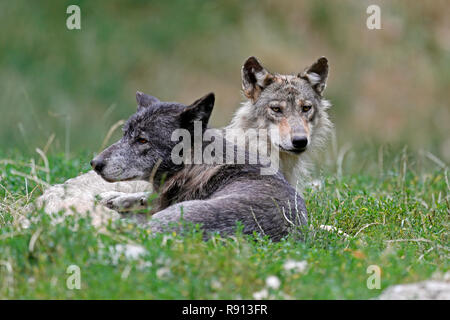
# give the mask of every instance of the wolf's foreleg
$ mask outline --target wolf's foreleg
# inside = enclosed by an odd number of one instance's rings
[[[125,193],[126,192],[109,191],[99,194],[101,204],[111,209],[121,213],[126,212],[137,210],[146,209],[148,206],[148,199],[151,193],[151,192]]]

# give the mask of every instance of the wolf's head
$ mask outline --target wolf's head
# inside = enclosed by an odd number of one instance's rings
[[[322,140],[324,133],[323,126],[332,127],[325,112],[329,105],[327,101],[322,98],[322,94],[325,88],[328,75],[328,60],[323,56],[302,72],[295,75],[283,75],[271,73],[264,68],[255,57],[249,57],[242,67],[242,86],[244,94],[250,99],[251,105],[246,110],[246,115],[242,115],[249,122],[246,126],[268,129],[278,129],[279,135],[276,141],[270,141],[284,152],[299,154],[308,149],[315,140]]]
[[[188,106],[177,103],[159,101],[158,99],[137,91],[136,97],[138,108],[137,112],[130,117],[123,128],[124,133],[121,139],[106,149],[90,162],[96,172],[109,182],[129,180],[148,180],[152,177],[157,184],[164,174],[172,174],[182,167],[173,163],[171,157],[172,148],[179,142],[171,140],[172,133],[178,129],[185,129],[192,133],[194,126],[194,121],[201,121],[203,129],[205,130],[213,108],[215,98],[213,93],[208,94]]]

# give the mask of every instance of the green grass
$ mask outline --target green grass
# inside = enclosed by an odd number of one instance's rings
[[[450,158],[450,114],[446,101],[450,101],[450,60],[447,3],[434,1],[399,1],[382,3],[382,30],[369,30],[365,27],[367,3],[356,0],[338,4],[334,1],[196,1],[123,1],[99,2],[80,0],[82,30],[69,31],[66,27],[66,9],[73,1],[4,1],[0,2],[0,27],[8,32],[0,33],[0,43],[5,44],[0,51],[0,151],[0,298],[253,298],[255,293],[266,289],[266,278],[276,276],[281,282],[280,288],[268,290],[268,298],[332,298],[365,299],[377,296],[382,290],[370,290],[366,287],[368,265],[378,265],[382,269],[381,289],[393,284],[417,281],[448,270],[448,232],[449,204],[448,165]],[[92,154],[77,153],[79,149],[98,150],[108,130],[120,119],[126,119],[135,109],[134,94],[138,90],[153,94],[165,101],[191,102],[208,92],[215,91],[217,100],[210,124],[215,127],[226,125],[242,99],[240,71],[245,58],[256,55],[270,71],[296,74],[323,54],[330,59],[330,75],[325,96],[334,104],[329,113],[338,131],[332,155],[326,157],[320,173],[322,188],[306,191],[305,198],[310,215],[310,228],[303,243],[291,238],[276,243],[257,237],[237,236],[203,242],[198,231],[187,235],[149,236],[146,230],[126,221],[117,222],[101,233],[83,219],[53,225],[44,212],[24,213],[23,206],[37,197],[46,185],[59,183],[88,170]],[[148,254],[133,260],[112,256],[109,249],[126,242],[143,246]],[[72,264],[81,267],[82,290],[67,290],[67,267]],[[304,273],[288,271],[283,268],[287,260],[306,261],[308,266]],[[348,238],[318,228],[322,224],[336,227],[348,234]],[[47,173],[45,163],[35,152],[36,146],[50,154]],[[29,228],[23,228],[24,217],[31,221]],[[118,129],[111,137],[112,142],[120,133]]]
[[[40,187],[29,179],[25,188],[25,178],[11,173],[18,172],[33,175],[27,159],[12,154],[12,161],[0,163],[1,180],[0,235],[0,299],[45,299],[253,299],[255,293],[267,290],[267,298],[282,299],[366,299],[375,297],[390,285],[428,279],[437,272],[443,273],[449,270],[448,249],[449,185],[446,169],[419,167],[416,155],[394,159],[381,175],[370,171],[344,174],[339,178],[332,172],[322,175],[320,188],[307,190],[305,197],[310,216],[310,228],[303,243],[289,236],[276,244],[263,237],[237,235],[227,238],[215,237],[208,241],[202,241],[201,232],[195,229],[183,236],[176,234],[150,235],[147,230],[129,221],[123,220],[111,224],[101,232],[92,227],[88,218],[69,218],[54,226],[44,212],[22,213],[19,208],[28,200],[35,198],[40,192]],[[88,155],[69,161],[60,155],[49,158],[50,183],[58,183],[87,170]],[[81,271],[81,290],[69,290],[65,282],[70,275],[66,271],[69,265],[78,265]],[[381,290],[367,288],[367,267],[376,264],[381,268]],[[135,258],[128,258],[122,253],[114,253],[116,245],[135,244],[143,247],[146,253]],[[285,269],[288,260],[306,261],[307,267],[303,272]],[[347,233],[348,237],[319,229],[321,224],[332,225]],[[267,288],[266,278],[276,276],[280,282],[279,288]],[[32,221],[28,228],[23,228],[20,219],[23,215]],[[45,181],[46,174],[38,169],[35,175]],[[43,166],[43,161],[36,161],[36,165]]]

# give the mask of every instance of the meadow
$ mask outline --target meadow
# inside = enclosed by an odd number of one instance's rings
[[[0,299],[364,299],[375,298],[390,285],[439,278],[449,271],[450,161],[450,21],[447,1],[293,1],[181,1],[45,1],[2,1],[0,7],[0,64]],[[240,69],[248,56],[256,56],[268,70],[285,74],[300,72],[320,56],[326,56],[330,64],[330,74],[324,95],[333,105],[329,113],[336,129],[327,149],[317,156],[313,182],[303,195],[311,218],[302,241],[292,236],[275,243],[259,235],[245,236],[239,233],[229,238],[214,237],[208,241],[202,241],[201,231],[195,227],[186,234],[150,235],[146,229],[126,219],[114,222],[102,229],[95,229],[88,218],[76,216],[55,224],[45,212],[23,210],[50,185],[60,183],[89,170],[89,162],[96,153],[120,136],[120,123],[135,111],[135,92],[139,90],[167,101],[177,101],[187,104],[214,90],[217,99],[211,122],[214,127],[225,126],[242,101]],[[76,2],[81,9],[81,30],[68,30],[66,7]],[[368,4],[378,4],[381,9],[381,30],[369,30],[366,26]],[[81,289],[70,289],[70,266],[79,266]],[[373,269],[380,270],[380,288],[372,288]],[[324,230],[321,225],[334,226],[332,230]]]
[[[32,162],[19,156],[0,161],[2,175],[0,196],[3,200],[0,209],[0,273],[2,281],[0,298],[7,299],[275,299],[363,299],[374,298],[390,285],[443,277],[449,269],[448,225],[450,189],[448,171],[425,156],[410,154],[406,150],[398,157],[392,157],[386,152],[383,170],[380,163],[377,174],[366,168],[358,173],[346,173],[345,165],[321,174],[307,190],[305,196],[311,224],[303,231],[303,242],[292,235],[276,243],[259,235],[245,236],[240,233],[228,238],[217,236],[203,242],[201,230],[194,227],[185,234],[149,234],[148,230],[127,219],[114,222],[100,230],[91,225],[90,220],[76,215],[57,224],[43,211],[25,213],[22,208],[41,192],[44,183],[58,183],[88,170],[87,156],[65,161],[64,154],[48,157],[48,173],[43,160]],[[69,285],[72,265],[78,266],[81,275],[80,289],[74,289]],[[380,268],[380,288],[374,288],[370,278],[374,272],[372,268]],[[337,229],[329,231],[321,229],[320,225],[331,225]]]

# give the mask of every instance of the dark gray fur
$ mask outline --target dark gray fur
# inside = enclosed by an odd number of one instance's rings
[[[95,170],[107,181],[140,180],[152,180],[154,188],[160,192],[158,205],[156,211],[146,222],[153,232],[161,232],[180,229],[180,219],[195,224],[200,224],[207,237],[212,231],[225,235],[234,234],[238,220],[243,226],[243,234],[249,234],[255,232],[262,233],[274,240],[278,240],[289,233],[290,229],[307,224],[307,213],[304,202],[279,171],[276,175],[260,175],[261,164],[211,164],[175,165],[171,158],[171,151],[178,142],[170,140],[173,130],[182,128],[192,131],[194,121],[202,121],[204,131],[214,106],[214,94],[209,94],[188,106],[177,103],[161,102],[153,97],[138,93],[137,98],[139,107],[137,112],[131,116],[124,127],[124,135],[120,140],[105,150],[91,162]]]

